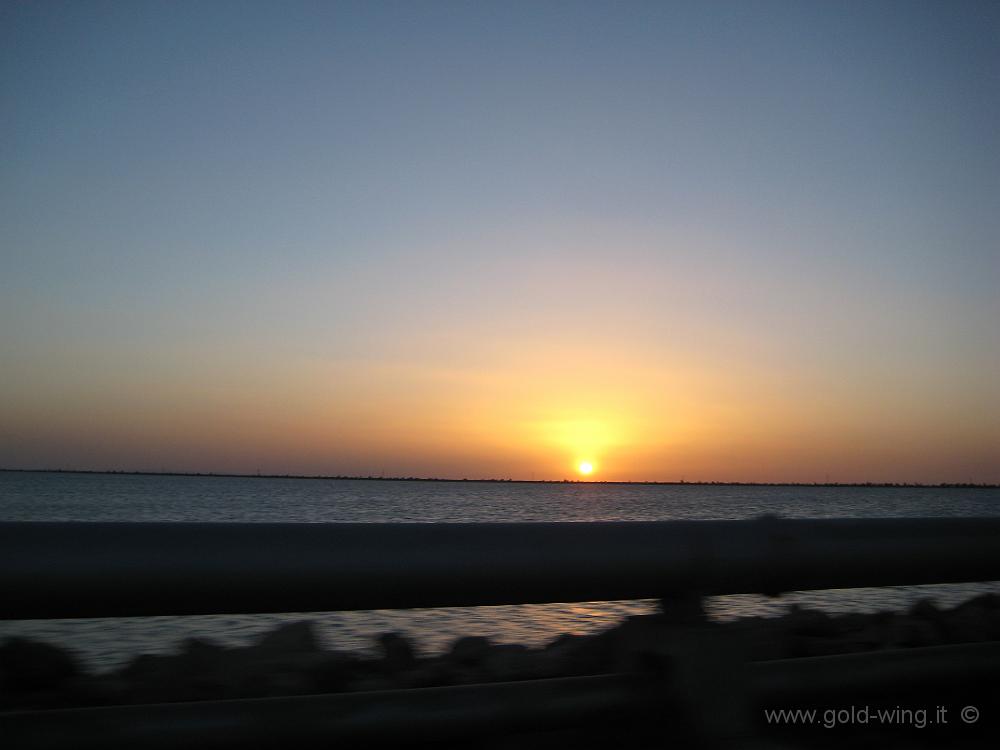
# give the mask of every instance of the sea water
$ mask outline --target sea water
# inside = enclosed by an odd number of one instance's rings
[[[729,520],[772,514],[790,518],[937,517],[1000,516],[1000,490],[985,488],[815,487],[562,483],[373,481],[327,479],[0,472],[0,521],[335,522],[469,522]],[[540,645],[562,633],[587,633],[606,628],[628,615],[654,611],[652,600],[354,612],[0,621],[0,636],[24,635],[59,643],[74,650],[90,667],[112,669],[137,654],[171,652],[181,639],[194,636],[240,646],[281,623],[311,618],[326,647],[370,651],[374,634],[390,631],[405,633],[425,653],[438,652],[462,635],[485,635],[497,641]],[[756,595],[719,596],[707,601],[710,616],[723,620],[750,615],[777,616],[793,603],[834,612],[905,608],[923,596],[950,606],[983,591],[1000,592],[1000,583],[980,583],[791,593],[775,599]]]

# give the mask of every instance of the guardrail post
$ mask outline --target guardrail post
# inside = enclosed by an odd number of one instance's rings
[[[689,730],[699,740],[711,747],[743,746],[746,741],[756,734],[753,724],[745,652],[738,638],[708,623],[700,626],[671,626],[662,653],[669,667],[667,690],[667,701],[675,707],[672,715],[685,717]]]

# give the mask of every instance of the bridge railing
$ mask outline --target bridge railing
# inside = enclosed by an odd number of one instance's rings
[[[0,619],[16,619],[323,611],[633,599],[1000,580],[1000,518],[849,519],[805,520],[765,517],[758,520],[594,523],[379,524],[0,523]],[[501,684],[271,699],[78,709],[0,714],[0,729],[26,747],[168,747],[193,743],[200,747],[277,746],[304,739],[452,738],[504,726],[549,727],[585,714],[589,720],[662,711],[664,684],[640,675],[603,675]],[[744,672],[756,693],[765,697],[867,680],[931,680],[943,685],[961,675],[996,676],[1000,661],[996,643],[748,664]],[[686,643],[713,661],[717,649],[694,638]]]
[[[0,619],[323,611],[638,599],[688,592],[704,595],[1000,580],[1000,518],[798,520],[767,517],[748,521],[426,524],[116,523],[0,523]]]

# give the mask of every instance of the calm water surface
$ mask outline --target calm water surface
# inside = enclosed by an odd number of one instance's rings
[[[768,513],[800,518],[955,516],[1000,516],[1000,489],[736,487],[571,484],[461,483],[59,474],[0,472],[0,521],[373,522],[627,521],[752,518]],[[183,637],[199,636],[234,645],[244,643],[278,623],[312,618],[329,647],[368,650],[373,635],[391,630],[407,633],[426,652],[436,652],[461,635],[487,635],[498,641],[541,644],[564,632],[583,633],[603,629],[629,614],[652,611],[651,601],[632,601],[340,613],[136,618],[0,622],[0,637],[21,633],[67,644],[93,667],[114,668],[137,653],[170,652]],[[744,615],[778,615],[791,603],[837,611],[901,608],[926,595],[951,605],[981,591],[1000,591],[1000,584],[991,584],[928,586],[793,593],[777,599],[749,595],[714,597],[708,605],[713,616],[723,619]]]

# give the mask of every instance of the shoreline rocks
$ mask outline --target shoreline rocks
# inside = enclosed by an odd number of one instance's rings
[[[950,609],[940,609],[932,600],[922,600],[905,612],[832,615],[795,606],[778,618],[746,618],[724,623],[707,622],[700,616],[696,602],[664,603],[663,613],[632,616],[612,628],[593,635],[563,634],[541,648],[497,643],[480,636],[459,637],[445,654],[422,657],[408,638],[395,632],[377,637],[378,655],[370,656],[323,648],[309,619],[281,625],[247,646],[228,647],[200,638],[186,638],[172,655],[138,655],[124,667],[109,673],[91,674],[66,648],[22,637],[9,637],[0,646],[0,711],[161,702],[210,700],[442,686],[656,669],[660,647],[681,629],[710,629],[730,635],[750,661],[756,661],[995,640],[1000,640],[1000,595],[984,593]]]

